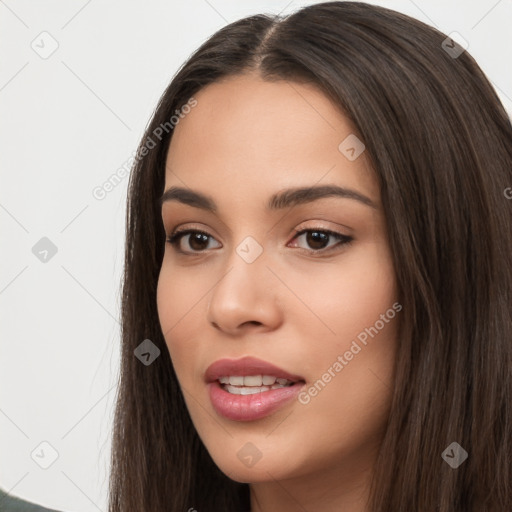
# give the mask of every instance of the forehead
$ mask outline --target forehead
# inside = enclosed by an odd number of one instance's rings
[[[179,121],[172,136],[166,167],[166,188],[172,185],[185,185],[206,190],[229,184],[225,194],[242,186],[254,191],[269,192],[284,187],[317,184],[323,180],[361,189],[378,201],[378,191],[365,154],[353,161],[348,160],[338,148],[341,142],[355,132],[354,127],[335,105],[316,86],[282,80],[270,82],[253,75],[241,75],[211,84],[194,95],[197,105]]]

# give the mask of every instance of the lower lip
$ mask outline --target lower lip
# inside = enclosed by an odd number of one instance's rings
[[[306,384],[303,382],[298,382],[291,386],[276,389],[248,395],[238,395],[230,393],[224,390],[219,382],[215,381],[208,384],[210,398],[213,406],[217,413],[228,419],[236,421],[253,421],[268,416],[297,397],[301,389]]]

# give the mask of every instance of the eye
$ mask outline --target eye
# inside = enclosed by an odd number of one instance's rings
[[[311,249],[315,252],[324,252],[327,248],[329,252],[336,245],[340,248],[345,245],[348,245],[353,239],[352,237],[336,232],[320,228],[312,228],[296,231],[294,239],[299,239],[305,235],[304,239],[309,247],[301,247],[307,249]],[[337,243],[329,244],[329,240],[334,238]]]
[[[209,239],[213,240],[213,237],[207,233],[199,230],[189,229],[186,229],[174,232],[166,241],[178,252],[183,253],[196,253],[204,251],[210,248],[208,244]],[[186,238],[188,239],[188,245],[190,249],[183,250],[181,240]]]
[[[320,228],[311,228],[298,231],[296,231],[293,240],[300,239],[303,235],[307,235],[304,239],[309,247],[299,247],[305,249],[310,249],[312,253],[329,252],[334,249],[336,245],[340,247],[348,244],[353,240],[352,237],[336,232]],[[193,229],[184,229],[176,231],[169,236],[166,241],[179,253],[188,254],[200,253],[212,248],[208,242],[215,239],[210,235],[204,231]],[[182,240],[187,240],[188,248],[183,249]],[[330,239],[334,239],[334,244],[329,243]],[[220,243],[217,247],[221,247]]]

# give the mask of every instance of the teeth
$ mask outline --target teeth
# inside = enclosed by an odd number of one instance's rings
[[[225,388],[229,393],[241,395],[246,395],[260,393],[266,391],[267,391],[271,388],[267,387],[239,387],[228,385]]]
[[[276,377],[269,375],[263,375],[262,380],[262,384],[265,385],[273,385],[276,381]]]
[[[243,385],[246,386],[261,386],[262,384],[262,375],[257,375],[253,376],[245,376],[243,379]]]
[[[223,389],[233,394],[242,395],[246,395],[259,393],[290,386],[294,382],[284,379],[269,375],[254,375],[250,376],[224,376],[219,378],[219,382],[223,385]]]
[[[287,386],[276,384],[272,385],[274,386],[250,387],[236,386],[226,385],[224,389],[230,393],[238,395],[247,395],[265,392],[273,389],[277,389],[285,387]]]
[[[276,382],[281,385],[284,386],[292,384],[292,382],[286,379],[281,378],[277,378],[271,375],[253,375],[249,376],[224,376],[219,378],[219,382],[222,384],[228,384],[232,386],[245,386],[252,387],[271,386],[275,384]]]

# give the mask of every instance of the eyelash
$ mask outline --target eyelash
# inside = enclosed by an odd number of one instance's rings
[[[315,254],[319,254],[333,250],[339,250],[344,247],[350,245],[353,239],[352,237],[330,230],[322,228],[307,228],[309,229],[296,230],[292,240],[306,233],[314,232],[328,235],[338,239],[339,243],[332,246],[320,249],[311,249],[309,251]],[[185,229],[181,230],[178,230],[171,234],[165,241],[170,244],[176,252],[186,255],[200,255],[208,250],[187,252],[179,249],[179,243],[182,237],[191,234],[202,234],[208,237],[213,238],[210,234],[204,231],[195,229]],[[308,249],[301,249],[308,251]]]

